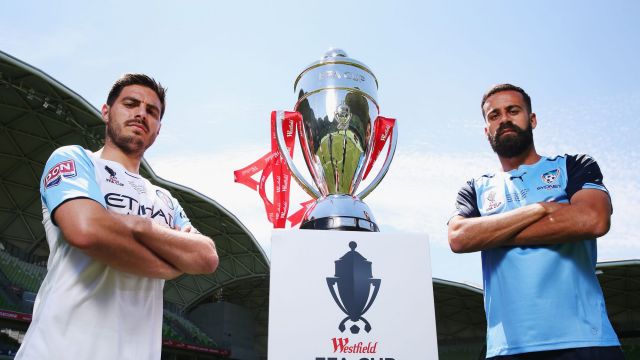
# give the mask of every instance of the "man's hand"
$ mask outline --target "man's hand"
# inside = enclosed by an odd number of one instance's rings
[[[204,274],[214,272],[218,265],[219,261],[216,248],[212,239],[199,233],[195,228],[190,225],[185,226],[182,230],[177,224],[175,230],[158,224],[148,219],[141,219],[145,221],[134,228],[134,236],[138,241],[160,257],[184,273],[193,274]]]
[[[189,233],[193,233],[200,234],[200,232],[196,230],[193,226],[189,224],[183,228],[182,228],[178,225],[175,226],[175,230],[184,232]]]
[[[509,241],[508,245],[522,246],[533,245],[546,245],[592,239],[603,236],[610,230],[610,217],[612,210],[608,193],[595,189],[584,189],[574,193],[570,204],[564,204],[517,234]]]

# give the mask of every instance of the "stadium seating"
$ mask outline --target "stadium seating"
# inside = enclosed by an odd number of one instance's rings
[[[46,268],[23,261],[16,258],[4,251],[0,251],[0,269],[13,284],[25,290],[36,293],[38,290],[46,274]]]
[[[182,334],[181,337],[185,340],[179,340],[187,343],[192,343],[208,347],[217,347],[217,344],[208,336],[192,323],[183,317],[170,311],[166,310],[164,312],[164,323],[169,327],[177,334]]]

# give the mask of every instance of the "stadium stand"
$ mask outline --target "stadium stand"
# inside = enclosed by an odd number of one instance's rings
[[[0,251],[0,269],[4,274],[14,285],[36,294],[46,274],[46,269],[41,267],[18,259],[10,255],[4,251]]]
[[[171,332],[173,334],[186,343],[192,343],[209,347],[217,347],[217,344],[208,336],[196,326],[188,320],[183,317],[168,310],[164,310],[164,324],[166,324]]]

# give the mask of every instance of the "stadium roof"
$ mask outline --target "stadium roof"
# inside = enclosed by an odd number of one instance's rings
[[[42,223],[42,213],[39,192],[39,181],[46,161],[53,150],[64,145],[77,144],[95,151],[104,144],[104,124],[98,111],[82,97],[41,71],[7,54],[0,51],[0,150],[0,242],[5,249],[19,258],[43,264],[49,252]],[[257,318],[266,319],[268,295],[259,291],[266,291],[268,281],[269,263],[262,249],[250,233],[237,218],[213,200],[191,189],[162,179],[155,174],[147,162],[143,160],[140,173],[152,182],[168,189],[180,201],[191,220],[199,230],[215,239],[221,261],[217,271],[210,275],[189,276],[184,275],[165,284],[165,300],[185,310],[220,293],[222,288],[225,300],[235,299],[256,313]]]

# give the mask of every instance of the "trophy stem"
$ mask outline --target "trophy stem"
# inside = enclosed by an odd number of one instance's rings
[[[308,210],[300,227],[301,229],[324,230],[361,231],[380,232],[372,213],[368,206],[358,198],[350,195],[341,194],[339,195],[331,195],[321,198]]]

